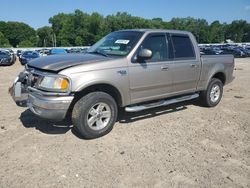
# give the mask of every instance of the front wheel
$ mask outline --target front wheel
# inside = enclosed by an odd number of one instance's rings
[[[72,120],[74,125],[78,131],[83,137],[88,139],[95,138],[105,135],[111,131],[116,121],[117,117],[118,110],[117,109],[117,105],[115,101],[111,96],[106,93],[102,92],[94,92],[88,94],[77,101],[73,109],[72,116]]]
[[[220,101],[223,93],[223,84],[220,80],[216,78],[212,78],[208,85],[207,90],[201,92],[200,99],[201,97],[201,101],[205,106],[209,107],[213,107],[217,105]]]

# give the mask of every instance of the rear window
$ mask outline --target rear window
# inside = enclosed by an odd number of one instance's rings
[[[177,58],[195,58],[195,55],[193,45],[188,35],[172,35],[173,48],[174,52],[174,57]]]

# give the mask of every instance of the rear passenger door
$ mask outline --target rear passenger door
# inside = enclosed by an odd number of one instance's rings
[[[199,77],[200,69],[200,62],[198,58],[195,53],[195,49],[191,40],[188,34],[170,34],[170,38],[172,45],[172,54],[173,62],[172,60],[173,84],[173,93],[178,94],[182,94],[192,92],[196,90],[197,82]]]

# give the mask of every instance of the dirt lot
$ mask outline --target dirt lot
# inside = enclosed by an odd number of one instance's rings
[[[220,104],[214,108],[204,108],[194,101],[163,108],[156,109],[134,114],[122,113],[112,132],[106,136],[95,140],[83,140],[71,129],[71,125],[64,123],[57,124],[37,118],[24,108],[17,107],[7,93],[8,88],[18,73],[22,68],[18,62],[12,67],[0,67],[1,72],[0,77],[0,115],[0,188],[15,187],[72,187],[198,187],[250,187],[250,59],[236,59],[235,81],[224,88],[224,95]]]

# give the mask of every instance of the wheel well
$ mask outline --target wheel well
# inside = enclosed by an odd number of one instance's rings
[[[122,100],[120,92],[119,93],[118,89],[111,85],[107,84],[95,84],[97,85],[93,85],[86,88],[80,91],[75,93],[75,98],[78,99],[87,94],[91,92],[100,91],[104,92],[112,96],[115,100],[118,106],[121,106],[122,104]]]
[[[221,72],[219,72],[215,74],[212,78],[216,78],[220,80],[221,80],[221,81],[223,84],[224,86],[226,79],[225,74]]]
[[[67,113],[66,118],[71,118],[72,111],[76,102],[85,95],[89,93],[97,91],[101,91],[106,93],[112,96],[116,102],[119,107],[123,106],[122,105],[122,98],[120,92],[114,86],[107,84],[96,84],[83,89],[83,90],[80,91],[75,93],[74,98],[74,99],[70,105],[70,106]]]

